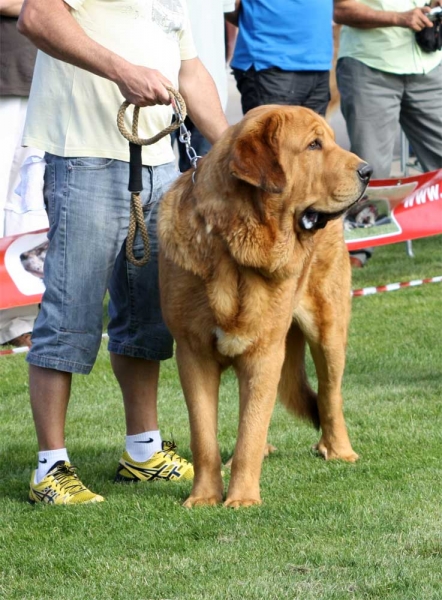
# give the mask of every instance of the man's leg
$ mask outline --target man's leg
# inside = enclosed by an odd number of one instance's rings
[[[39,450],[38,457],[38,469],[32,473],[30,482],[29,499],[31,503],[66,504],[95,503],[103,501],[103,497],[89,490],[79,479],[70,463],[65,446],[64,432],[67,409],[69,402],[72,374],[70,373],[40,367],[30,364],[29,374],[31,405],[37,436]]]
[[[45,261],[45,290],[40,311],[33,332],[32,347],[27,357],[30,366],[30,383],[31,403],[39,446],[38,468],[31,478],[30,500],[34,502],[65,503],[81,503],[102,501],[102,497],[89,491],[80,481],[70,465],[64,441],[64,430],[72,373],[90,373],[100,346],[102,331],[102,305],[117,253],[127,233],[120,224],[128,221],[128,203],[116,191],[126,180],[127,168],[118,167],[118,161],[88,158],[68,159],[46,155],[47,164],[45,176],[45,195],[50,221],[49,246]],[[108,219],[109,212],[114,215],[115,219]]]
[[[233,68],[233,72],[236,82],[239,93],[240,91],[242,111],[245,114],[252,109],[263,104],[260,100],[256,84],[256,78],[255,80],[256,72],[253,67],[245,71]]]
[[[66,416],[70,394],[72,374],[65,372],[30,365],[29,372],[29,378],[31,405],[37,436],[39,451],[60,449],[65,447],[64,432]]]
[[[310,90],[302,105],[313,110],[319,114],[325,117],[326,112],[330,101],[330,71],[320,71],[312,73],[312,82]]]
[[[370,164],[373,168],[373,178],[389,178],[393,156],[394,143],[398,127],[400,104],[403,91],[403,81],[400,76],[391,75],[369,67],[357,60],[350,58],[343,58],[338,61],[336,74],[338,86],[341,98],[341,108],[346,124],[352,151]],[[363,267],[374,251],[368,247],[359,251],[350,252],[350,259],[353,267]]]
[[[442,62],[436,68],[424,75],[414,75],[406,76],[406,82],[400,117],[400,121],[407,138],[411,144],[424,171],[430,171],[442,169]]]
[[[286,71],[276,68],[271,68],[258,71],[252,68],[247,71],[234,69],[234,74],[241,97],[242,106],[244,114],[253,108],[261,105],[268,104],[303,106],[310,108],[319,114],[324,115],[330,98],[329,85],[329,72],[305,71]]]
[[[140,358],[133,358],[129,356],[120,355],[110,352],[112,368],[122,391],[125,411],[127,435],[134,435],[158,429],[157,398],[160,362],[156,361],[151,361]]]
[[[395,139],[399,125],[399,114],[404,85],[402,76],[392,75],[369,67],[357,60],[350,58],[343,58],[338,61],[337,70],[337,78],[341,99],[341,107],[346,123],[351,145],[351,151],[370,163],[374,169],[373,178],[388,178],[390,174]]]
[[[157,214],[160,198],[177,176],[173,164],[156,167],[145,167],[143,171],[144,193],[144,210],[150,245],[150,261],[140,268],[127,262],[124,247],[117,258],[109,287],[110,298],[109,309],[109,348],[113,370],[122,390],[126,420],[126,447],[119,464],[115,481],[132,482],[160,479],[173,480],[193,478],[193,466],[174,452],[174,446],[162,441],[158,426],[157,401],[159,361],[170,358],[173,353],[173,340],[163,321],[160,304],[158,268]],[[138,231],[133,250],[135,257],[140,259],[144,250]]]

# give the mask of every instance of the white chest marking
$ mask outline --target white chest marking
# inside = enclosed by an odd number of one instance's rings
[[[223,355],[233,357],[241,354],[252,344],[253,340],[249,338],[231,334],[225,333],[221,328],[217,327],[214,331],[217,338],[217,347],[219,352]]]

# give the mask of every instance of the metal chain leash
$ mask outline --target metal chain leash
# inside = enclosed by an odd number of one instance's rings
[[[198,160],[202,157],[197,154],[195,150],[191,145],[191,132],[187,128],[184,123],[180,123],[180,128],[179,141],[184,144],[187,156],[194,171],[192,175],[192,179],[194,182],[195,169],[196,171]]]

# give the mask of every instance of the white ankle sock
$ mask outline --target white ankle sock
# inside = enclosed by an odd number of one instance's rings
[[[126,436],[126,449],[128,453],[135,462],[144,462],[150,458],[153,454],[162,449],[162,439],[159,430],[140,433],[140,434]]]
[[[69,460],[66,448],[52,450],[46,451],[42,451],[38,452],[38,466],[35,475],[34,479],[34,483],[38,484],[45,477],[48,472],[56,462],[61,461],[65,461],[69,462]]]

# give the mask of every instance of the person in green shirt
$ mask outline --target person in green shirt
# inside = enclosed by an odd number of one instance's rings
[[[373,167],[373,178],[389,178],[399,123],[411,144],[420,164],[426,172],[442,168],[442,52],[425,53],[416,42],[415,33],[433,25],[426,15],[432,9],[424,4],[426,0],[334,0],[334,21],[345,26],[341,30],[337,69],[337,82],[341,98],[341,107],[346,123],[352,151],[367,160]],[[362,267],[373,253],[371,248],[351,254],[352,266]],[[442,0],[433,0],[432,6],[441,6]]]
[[[430,10],[430,6],[424,6],[425,0],[335,0],[334,21],[344,26],[341,31],[337,70],[337,78],[341,99],[341,108],[346,122],[351,144],[351,150],[366,160],[374,167],[373,178],[389,178],[395,139],[400,124],[413,148],[422,167],[426,172],[442,168],[442,51],[425,53],[416,42],[414,33],[433,24],[426,15]],[[432,6],[442,5],[442,0],[433,0]]]

